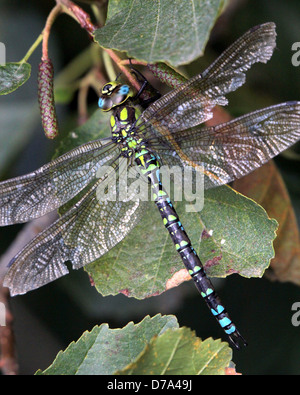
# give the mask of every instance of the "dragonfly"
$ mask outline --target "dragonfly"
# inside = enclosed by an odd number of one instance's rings
[[[98,259],[122,240],[142,218],[148,203],[156,205],[178,253],[201,295],[234,347],[239,348],[246,343],[217,294],[210,279],[206,275],[203,265],[188,236],[161,179],[160,170],[162,165],[188,167],[203,174],[205,188],[215,187],[245,176],[299,140],[300,136],[300,102],[294,101],[274,105],[248,114],[215,126],[204,126],[205,122],[213,117],[213,110],[216,105],[225,106],[228,102],[226,95],[244,84],[246,71],[256,62],[266,63],[271,57],[276,44],[275,24],[271,22],[253,27],[231,45],[204,71],[162,96],[146,104],[143,110],[137,108],[136,103],[142,101],[140,92],[135,93],[131,87],[116,80],[103,85],[98,105],[102,111],[111,111],[111,134],[109,138],[90,141],[64,154],[33,172],[0,183],[0,226],[25,222],[43,215],[64,205],[76,196],[75,201],[63,215],[26,245],[11,261],[3,285],[9,287],[11,295],[22,294],[40,287],[68,273],[66,262],[71,261],[73,269],[78,269]],[[97,192],[105,182],[111,179],[121,180],[130,171],[140,172],[150,187],[152,198],[151,203],[135,197],[136,191],[132,189],[126,199],[100,199]],[[101,172],[104,167],[109,170]]]

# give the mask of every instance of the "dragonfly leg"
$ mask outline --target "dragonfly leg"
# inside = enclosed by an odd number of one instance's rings
[[[137,99],[139,99],[139,104],[144,108],[146,108],[152,103],[161,97],[161,96],[160,92],[155,89],[144,76],[141,72],[133,67],[130,62],[131,73],[134,74],[137,80],[141,85],[140,89],[132,99],[133,101]],[[147,95],[146,99],[140,96],[145,92],[146,88],[147,86],[151,91],[151,95],[147,94]]]

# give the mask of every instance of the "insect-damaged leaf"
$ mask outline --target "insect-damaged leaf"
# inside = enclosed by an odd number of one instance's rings
[[[224,277],[234,272],[246,277],[261,277],[274,255],[272,243],[275,237],[277,225],[276,220],[270,220],[265,210],[253,201],[225,186],[205,191],[204,207],[200,212],[192,213],[186,213],[186,206],[190,204],[184,201],[176,202],[175,206],[181,220],[209,276]],[[143,298],[161,293],[168,288],[178,284],[191,277],[181,272],[183,265],[171,241],[168,233],[162,224],[159,213],[153,202],[149,202],[149,207],[142,220],[125,239],[100,259],[85,267],[93,279],[97,289],[102,295],[115,294],[121,292],[128,296]],[[176,277],[174,282],[170,281]]]

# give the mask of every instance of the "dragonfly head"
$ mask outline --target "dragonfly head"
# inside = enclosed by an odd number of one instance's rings
[[[117,106],[125,102],[128,98],[133,96],[133,93],[129,85],[123,84],[118,83],[117,81],[113,81],[106,84],[102,87],[101,95],[99,99],[98,104],[102,111],[108,111]]]

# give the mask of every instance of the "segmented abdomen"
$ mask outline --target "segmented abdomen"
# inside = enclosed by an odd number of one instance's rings
[[[142,152],[136,152],[135,157],[135,161],[143,174],[147,176],[151,185],[152,195],[161,215],[164,224],[167,229],[176,248],[186,268],[193,279],[197,288],[204,299],[210,310],[235,346],[239,349],[238,340],[241,339],[245,342],[234,325],[220,299],[216,293],[212,284],[206,275],[202,264],[196,252],[192,246],[191,242],[181,223],[174,207],[167,193],[163,187],[160,178],[160,165],[155,155],[145,148]]]

